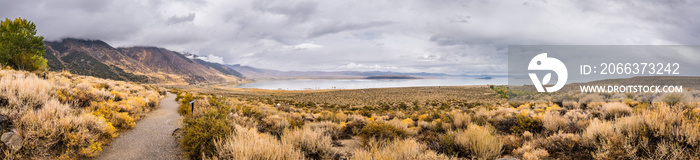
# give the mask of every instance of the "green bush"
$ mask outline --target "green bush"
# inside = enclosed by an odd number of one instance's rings
[[[182,115],[185,115],[190,113],[191,111],[191,105],[188,103],[195,99],[193,95],[189,93],[183,93],[181,97],[179,93],[178,96],[176,99],[179,99],[180,103],[180,105],[178,108],[178,113]]]
[[[204,111],[202,117],[187,116],[183,119],[184,127],[184,136],[181,145],[185,151],[185,155],[191,159],[201,159],[203,154],[209,157],[215,154],[215,147],[213,141],[216,139],[220,139],[232,133],[231,121],[226,118],[228,109],[225,107],[219,107],[215,109],[213,108]]]
[[[543,122],[532,117],[522,114],[518,114],[515,118],[515,123],[510,129],[511,132],[516,133],[522,133],[526,131],[528,131],[534,133],[539,133],[544,129],[543,124]]]
[[[459,156],[459,149],[454,140],[454,134],[450,133],[447,133],[440,136],[439,143],[440,149],[439,147],[438,153],[442,153],[448,155],[452,155]],[[466,155],[461,155],[461,156],[465,156]]]
[[[5,65],[10,66],[15,69],[31,71],[43,69],[47,66],[47,61],[43,56],[45,53],[45,47],[42,36],[36,36],[36,25],[32,22],[21,18],[17,18],[13,20],[7,18],[0,22],[0,65]]]

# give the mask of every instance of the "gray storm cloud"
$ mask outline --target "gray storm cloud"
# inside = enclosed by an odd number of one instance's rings
[[[173,16],[167,19],[168,23],[172,24],[174,23],[191,22],[193,21],[196,15],[195,13],[189,13],[188,15],[184,16]]]
[[[71,37],[103,40],[115,46],[153,45],[173,50],[199,54],[223,63],[248,65],[256,67],[284,70],[374,70],[408,72],[435,72],[455,74],[502,74],[507,72],[507,45],[691,45],[700,42],[699,2],[687,1],[482,1],[445,0],[441,1],[416,0],[402,1],[242,0],[237,1],[215,0],[182,1],[142,0],[48,0],[22,1],[0,0],[0,17],[14,18],[19,17],[27,18],[38,25],[38,32],[49,40]]]

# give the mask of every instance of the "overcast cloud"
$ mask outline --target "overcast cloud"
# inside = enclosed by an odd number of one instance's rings
[[[14,18],[19,17],[27,18],[38,25],[38,32],[49,40],[71,37],[103,40],[116,47],[139,46],[147,45],[162,47],[177,51],[194,53],[226,64],[240,64],[263,68],[283,70],[315,70],[334,71],[338,70],[420,72],[435,72],[455,74],[505,74],[507,70],[507,45],[694,45],[700,43],[700,3],[696,1],[556,1],[496,1],[478,0],[474,1],[450,0],[417,1],[407,0],[383,1],[353,1],[229,0],[175,0],[171,1],[151,0],[0,0],[0,17]]]

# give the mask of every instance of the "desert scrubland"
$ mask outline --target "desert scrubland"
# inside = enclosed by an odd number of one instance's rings
[[[181,144],[190,159],[343,159],[494,159],[508,157],[523,159],[694,159],[700,155],[700,108],[696,100],[700,92],[689,90],[681,94],[586,94],[562,93],[566,98],[559,101],[507,102],[507,88],[501,86],[457,86],[453,87],[421,87],[310,91],[291,91],[203,89],[185,88],[176,91],[181,102],[180,112],[184,117]],[[188,103],[196,99],[193,110]]]

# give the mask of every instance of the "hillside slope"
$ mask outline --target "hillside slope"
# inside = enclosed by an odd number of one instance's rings
[[[239,79],[240,74],[234,74],[235,71],[230,71],[224,72],[215,66],[221,64],[207,64],[191,60],[179,53],[162,48],[152,47],[137,47],[115,48],[104,42],[99,40],[86,40],[67,38],[59,41],[47,41],[45,58],[47,58],[49,69],[53,71],[67,70],[73,73],[111,79],[153,83],[162,83],[181,84],[234,82]]]

